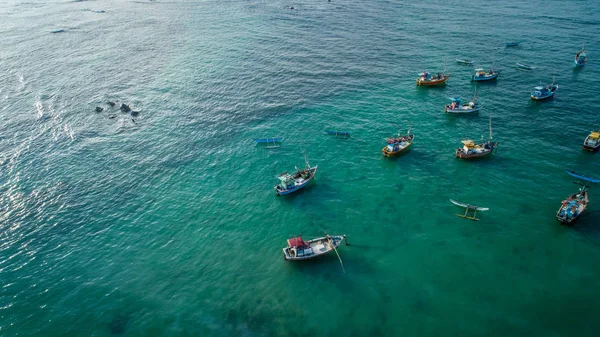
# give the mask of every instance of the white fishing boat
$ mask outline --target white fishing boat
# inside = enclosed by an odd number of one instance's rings
[[[300,236],[294,237],[287,240],[288,247],[282,249],[285,259],[291,261],[307,260],[319,257],[327,254],[335,250],[341,243],[345,239],[345,235],[340,235],[334,236],[326,235],[326,236],[306,241]]]

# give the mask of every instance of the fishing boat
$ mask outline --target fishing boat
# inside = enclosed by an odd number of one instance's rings
[[[329,135],[342,136],[349,137],[351,134],[351,132],[341,131],[334,131],[326,130],[325,133]]]
[[[600,179],[587,176],[579,174],[572,170],[565,169],[566,172],[570,175],[581,180],[582,180],[593,183],[600,183]]]
[[[524,42],[522,41],[512,41],[510,42],[506,42],[505,45],[507,47],[515,47],[519,46],[521,42]]]
[[[556,215],[557,219],[563,224],[569,225],[576,221],[579,216],[584,212],[587,207],[589,201],[588,196],[585,184],[577,192],[572,194],[566,199],[561,202],[561,206],[558,211]]]
[[[532,70],[536,68],[536,67],[521,63],[517,62],[516,63],[517,67],[521,69]]]
[[[576,53],[575,60],[574,59],[575,66],[580,67],[582,67],[587,61],[587,56],[583,47],[581,50]]]
[[[388,157],[395,156],[401,153],[407,149],[412,145],[414,138],[414,134],[410,134],[410,128],[406,135],[400,135],[399,133],[397,137],[386,138],[387,144],[382,150],[384,156]]]
[[[548,99],[554,96],[555,93],[558,89],[558,85],[554,84],[552,84],[544,86],[536,86],[531,94],[531,98],[535,101]]]
[[[451,104],[445,105],[445,112],[449,114],[461,115],[466,114],[473,114],[479,112],[480,106],[476,101],[476,88],[472,102],[463,103],[462,99],[458,96],[450,98]]]
[[[437,75],[433,76],[432,77],[431,73],[424,71],[426,72],[419,73],[420,77],[416,79],[417,86],[431,86],[442,85],[446,83],[450,76],[450,73],[447,74],[443,72],[441,73],[437,73]]]
[[[455,152],[457,158],[466,159],[486,156],[487,155],[493,152],[496,147],[497,147],[499,142],[492,141],[492,133],[491,114],[489,127],[490,131],[488,140],[477,144],[473,140],[467,139],[462,141],[463,147],[457,148]]]
[[[287,240],[288,247],[282,249],[285,260],[292,261],[306,260],[316,258],[327,254],[335,250],[341,243],[345,239],[345,235],[339,235],[335,236],[325,235],[327,236],[306,241],[300,236],[294,237]]]
[[[281,182],[275,187],[277,195],[284,195],[289,194],[298,190],[306,186],[315,176],[318,166],[311,167],[305,153],[305,160],[306,168],[301,170],[297,168],[295,173],[289,173],[287,172],[283,173],[277,177]]]
[[[597,152],[600,147],[600,129],[599,129],[592,131],[586,138],[583,144],[583,149],[595,152],[596,150]]]
[[[488,71],[486,71],[482,68],[477,68],[474,75],[472,75],[472,80],[475,81],[488,81],[497,79],[498,75],[499,75],[499,71],[493,71],[495,70],[491,69]]]
[[[454,214],[457,216],[468,219],[476,221],[480,220],[476,217],[476,212],[479,211],[485,211],[489,210],[489,208],[481,207],[469,204],[462,203],[451,199],[450,200],[454,205],[465,208],[465,213],[463,214]]]
[[[258,144],[265,144],[267,145],[263,148],[277,148],[281,146],[278,144],[282,142],[282,138],[276,137],[272,137],[270,138],[254,138],[253,141],[254,141]]]
[[[470,65],[474,64],[474,61],[473,60],[461,59],[456,59],[456,62],[464,65]]]

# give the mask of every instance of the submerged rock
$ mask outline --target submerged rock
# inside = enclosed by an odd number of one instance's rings
[[[101,112],[105,109],[104,108],[97,106],[95,109],[96,112]]]
[[[117,115],[115,114],[111,114],[107,116],[109,117],[108,118],[112,119],[117,117]]]
[[[131,111],[130,113],[132,117],[137,117],[139,115],[139,111]]]
[[[131,108],[127,105],[123,103],[122,103],[120,107],[120,110],[125,113],[130,112],[131,110]]]
[[[115,102],[109,101],[108,100],[107,104],[112,107],[113,107],[117,104]]]

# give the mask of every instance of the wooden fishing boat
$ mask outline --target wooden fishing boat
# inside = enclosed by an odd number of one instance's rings
[[[583,144],[583,149],[590,151],[597,152],[600,148],[600,129],[596,130],[593,130],[586,138]]]
[[[577,52],[574,62],[576,67],[580,67],[584,66],[585,62],[587,62],[587,56],[583,47],[581,50]]]
[[[387,144],[382,150],[383,155],[387,157],[395,156],[401,153],[406,150],[412,145],[414,138],[414,134],[410,134],[410,128],[406,135],[400,135],[399,133],[397,137],[386,138]]]
[[[428,72],[422,72],[424,73],[420,73],[420,77],[416,79],[417,86],[431,86],[442,85],[446,83],[450,76],[450,73],[447,74],[443,73],[437,73],[437,75],[433,76]]]
[[[492,141],[492,135],[491,114],[490,116],[489,135],[489,139],[478,144],[476,144],[473,140],[467,139],[462,141],[463,147],[457,148],[455,152],[457,158],[466,159],[481,157],[488,155],[493,152],[496,147],[497,147],[499,142]]]
[[[536,67],[521,63],[517,62],[516,63],[517,67],[521,69],[532,70],[536,68]]]
[[[474,64],[474,61],[473,60],[461,59],[456,59],[456,62],[464,65],[470,65]]]
[[[480,105],[476,101],[476,90],[475,88],[474,97],[471,102],[463,103],[462,99],[458,96],[450,98],[451,104],[445,106],[445,112],[449,114],[460,115],[471,114],[478,113],[480,109]]]
[[[277,148],[281,146],[278,144],[282,142],[282,138],[276,137],[273,137],[269,138],[255,138],[252,140],[258,144],[265,144],[267,145],[263,148]]]
[[[284,195],[292,193],[306,186],[315,176],[318,166],[312,167],[309,164],[309,163],[307,158],[305,154],[305,161],[306,165],[305,169],[301,170],[297,168],[295,173],[289,173],[287,172],[283,173],[277,177],[281,182],[275,187],[277,195]]]
[[[335,236],[325,235],[327,236],[306,241],[300,236],[294,237],[287,240],[288,247],[282,249],[285,260],[292,261],[306,260],[315,258],[326,255],[337,248],[345,238],[345,235],[339,235]]]
[[[536,86],[531,94],[531,99],[536,100],[536,101],[548,99],[554,96],[555,93],[558,89],[558,85],[552,84],[544,86]]]
[[[600,183],[600,179],[587,176],[579,174],[572,170],[565,169],[566,172],[570,175],[574,177],[587,182],[596,183]]]
[[[562,201],[561,206],[558,211],[556,215],[558,221],[562,223],[567,225],[571,224],[576,221],[579,216],[584,212],[587,207],[589,200],[585,184],[578,192],[572,194],[566,199]]]
[[[499,71],[493,71],[495,70],[491,69],[488,71],[486,71],[482,68],[477,68],[474,75],[472,75],[472,80],[477,82],[484,81],[489,81],[497,79],[498,75],[499,75]]]
[[[449,200],[455,205],[466,209],[464,214],[456,214],[456,216],[476,221],[480,220],[476,217],[476,212],[479,211],[485,211],[489,210],[489,208],[481,207],[469,204],[461,203],[452,199]]]

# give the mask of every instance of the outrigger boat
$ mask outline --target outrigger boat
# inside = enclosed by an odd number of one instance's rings
[[[572,194],[566,199],[562,201],[561,206],[556,215],[559,222],[568,225],[574,223],[578,218],[586,209],[589,202],[586,183],[574,182],[577,184],[582,186],[578,192]],[[570,175],[581,180],[594,183],[600,182],[600,179],[598,179],[578,174],[571,170],[564,170]]]
[[[535,69],[536,67],[525,64],[524,64],[517,62],[516,64],[518,68],[522,69],[531,70]]]
[[[440,73],[437,73],[437,75],[433,76],[428,72],[424,71],[425,72],[420,73],[420,77],[416,79],[417,86],[432,86],[445,84],[445,82],[449,79],[450,75],[450,73],[446,74],[444,72]]]
[[[470,60],[462,59],[456,59],[456,62],[464,65],[470,65],[474,64],[474,61]]]
[[[475,81],[488,81],[497,79],[498,75],[499,75],[499,71],[495,71],[492,69],[486,72],[483,68],[477,68],[474,75],[472,75],[472,80]]]
[[[490,116],[490,130],[489,139],[478,144],[474,144],[476,143],[472,140],[468,139],[462,141],[463,147],[456,149],[456,157],[459,158],[466,159],[480,157],[485,156],[493,152],[496,147],[497,147],[499,142],[492,141],[492,137],[491,114]]]
[[[281,182],[275,188],[278,195],[283,195],[291,193],[296,191],[306,186],[314,177],[316,173],[318,166],[310,167],[308,160],[305,153],[305,158],[306,168],[301,170],[297,168],[295,173],[291,174],[286,172],[281,174],[277,177]]]
[[[531,98],[535,101],[548,99],[554,96],[555,93],[558,89],[558,85],[554,84],[552,84],[544,86],[536,86],[531,94]]]
[[[476,212],[479,211],[485,211],[489,210],[489,208],[481,207],[473,205],[461,203],[452,199],[449,200],[455,205],[466,209],[464,214],[456,214],[456,216],[476,221],[480,220],[476,217]],[[472,210],[472,215],[471,213]]]
[[[575,58],[574,63],[575,61],[575,66],[580,67],[582,67],[587,61],[587,56],[583,47],[576,55]]]
[[[520,43],[524,41],[513,41],[511,42],[506,42],[505,45],[507,47],[515,47],[519,46]]]
[[[384,156],[388,157],[395,156],[399,154],[407,149],[411,146],[414,139],[414,134],[410,134],[410,128],[406,135],[402,135],[398,134],[398,137],[392,137],[386,139],[388,145],[382,149]]]
[[[456,96],[449,99],[453,102],[450,104],[445,106],[445,112],[449,114],[461,115],[462,114],[471,114],[479,112],[480,108],[476,101],[476,91],[475,91],[473,100],[467,103],[463,103],[460,97]]]
[[[277,148],[281,146],[277,144],[282,142],[282,138],[276,137],[272,137],[270,138],[256,138],[252,140],[256,142],[257,143],[266,143],[266,146],[263,148]]]
[[[339,235],[335,236],[325,235],[327,236],[305,241],[303,240],[302,236],[293,237],[287,240],[288,247],[282,249],[285,260],[293,261],[306,260],[319,257],[327,254],[335,250],[341,243],[343,239],[345,242],[345,235]]]
[[[349,137],[351,134],[351,132],[339,131],[332,131],[326,130],[325,133],[329,135],[342,136]]]
[[[583,149],[594,152],[599,150],[600,146],[600,129],[596,129],[598,130],[593,130],[586,138],[583,144]]]

